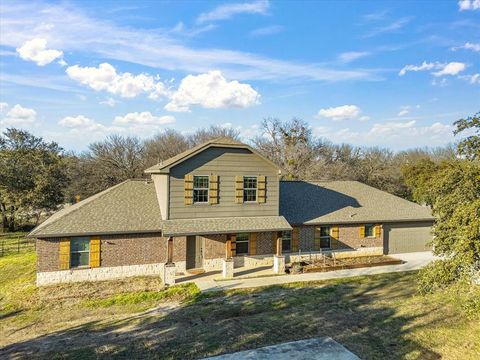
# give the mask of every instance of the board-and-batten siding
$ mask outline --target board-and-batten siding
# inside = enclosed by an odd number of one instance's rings
[[[170,219],[222,217],[243,216],[277,216],[279,212],[279,181],[278,170],[258,156],[246,149],[224,148],[218,148],[212,147],[185,161],[173,167],[170,171]],[[218,175],[218,195],[219,203],[214,205],[202,204],[185,205],[184,200],[184,178],[186,174],[201,175]],[[239,204],[235,202],[235,176],[241,175],[266,175],[266,203]]]

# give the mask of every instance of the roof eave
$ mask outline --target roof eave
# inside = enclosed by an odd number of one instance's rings
[[[163,231],[159,228],[160,229],[140,230],[116,231],[89,231],[85,232],[59,233],[47,233],[33,234],[33,232],[29,233],[26,237],[31,238],[57,238],[64,237],[87,236],[91,236],[114,235],[137,234],[143,234],[160,233]]]
[[[414,222],[418,222],[435,221],[435,217],[428,217],[424,218],[400,219],[360,219],[345,221],[347,220],[339,221],[317,221],[313,220],[298,224],[293,223],[293,225],[324,225],[337,224],[341,225],[342,224],[350,224],[373,223],[397,223]]]

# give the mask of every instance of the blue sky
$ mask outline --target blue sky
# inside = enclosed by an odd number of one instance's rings
[[[444,1],[260,1],[134,1],[85,1],[39,2],[3,1],[0,5],[0,130],[13,126],[27,129],[70,150],[85,150],[89,143],[113,133],[146,137],[170,127],[187,134],[201,127],[216,125],[237,128],[245,141],[261,134],[259,125],[263,118],[272,117],[288,120],[295,116],[307,121],[315,134],[336,143],[387,147],[398,150],[414,147],[440,146],[454,141],[451,123],[460,118],[480,111],[480,0]]]

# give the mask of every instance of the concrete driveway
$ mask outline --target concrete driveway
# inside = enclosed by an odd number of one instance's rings
[[[204,359],[215,360],[261,360],[265,359],[286,360],[294,359],[299,360],[359,360],[359,358],[344,347],[330,338],[327,337],[323,338],[316,338],[290,342],[234,353],[221,355]]]
[[[304,281],[315,281],[342,278],[377,274],[408,271],[417,270],[422,268],[437,258],[429,251],[427,252],[422,252],[399,254],[390,254],[388,255],[406,261],[403,264],[353,269],[340,270],[327,272],[309,273],[293,275],[281,275],[250,278],[246,278],[216,281],[212,278],[193,280],[202,291],[216,291],[232,289],[250,288]]]

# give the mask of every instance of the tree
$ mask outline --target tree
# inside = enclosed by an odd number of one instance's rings
[[[67,172],[66,159],[63,153],[63,149],[53,142],[48,143],[26,131],[10,128],[5,131],[0,137],[0,209],[2,216],[2,227],[11,231],[15,230],[20,216],[29,219],[33,217],[38,224],[41,211],[53,211],[64,201],[64,191],[67,184]]]
[[[472,130],[473,134],[460,141],[458,145],[458,153],[464,156],[469,159],[474,160],[480,160],[480,111],[478,113],[465,119],[460,119],[455,122],[456,129],[454,130],[454,134],[457,135],[467,130]]]
[[[198,129],[195,133],[191,135],[187,138],[190,146],[191,147],[201,144],[213,139],[221,137],[226,137],[230,138],[234,140],[239,140],[240,134],[238,130],[228,127],[215,126],[213,125],[208,128]]]

